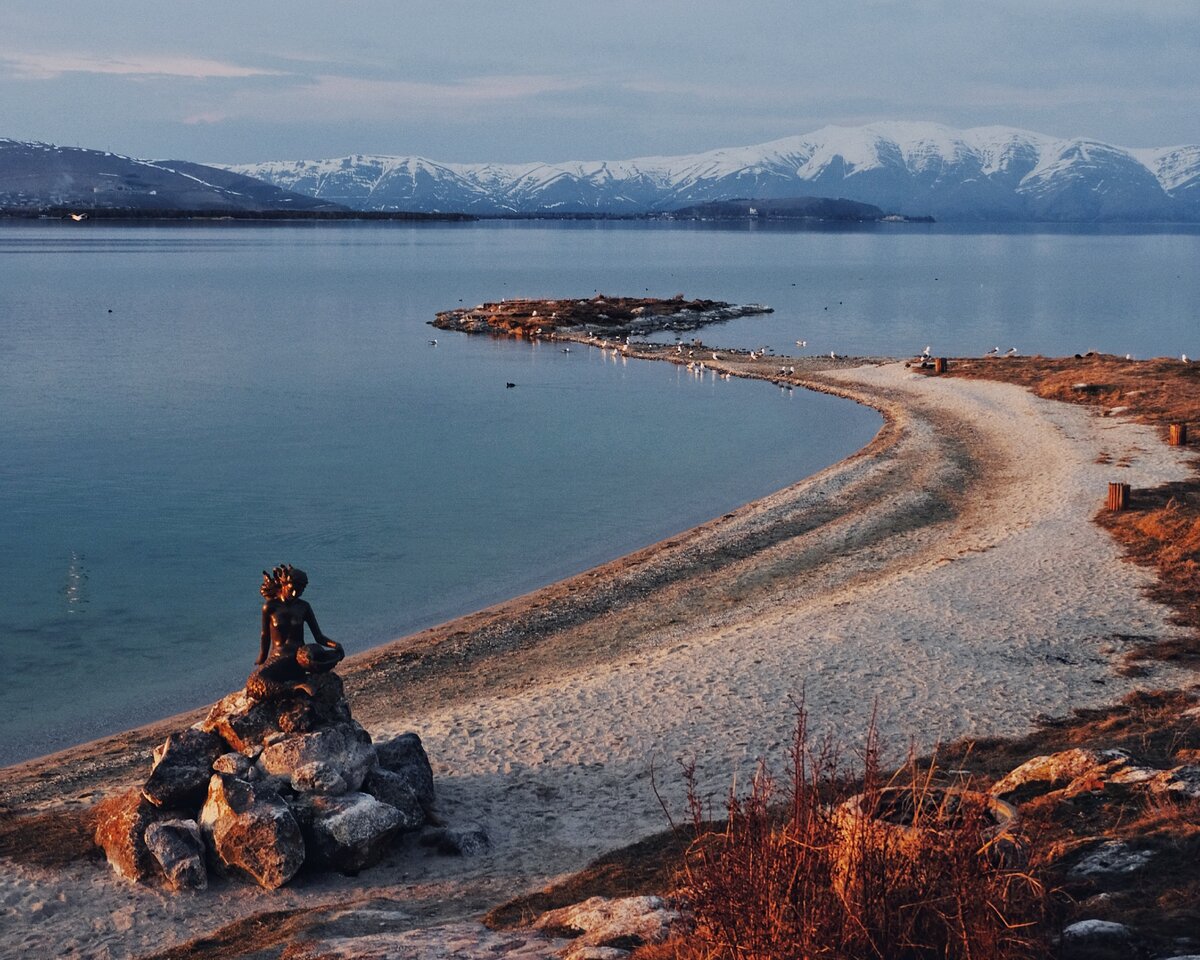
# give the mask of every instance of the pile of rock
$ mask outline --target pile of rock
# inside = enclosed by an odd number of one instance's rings
[[[1145,871],[1154,869],[1158,846],[1136,836],[1125,839],[1111,834],[1104,825],[1121,822],[1121,810],[1138,809],[1155,797],[1200,801],[1200,764],[1191,756],[1176,756],[1185,761],[1166,769],[1149,765],[1122,749],[1074,748],[1033,758],[1009,772],[990,789],[993,795],[1015,805],[1038,804],[1045,810],[1057,810],[1074,820],[1073,838],[1061,844],[1066,891],[1079,900],[1082,917],[1063,930],[1059,954],[1066,960],[1133,960],[1167,948],[1191,954],[1196,941],[1151,945],[1155,931],[1138,930],[1107,918],[1115,895],[1131,890]]]
[[[434,795],[432,769],[418,736],[411,732],[377,744],[351,715],[340,678],[334,672],[313,676],[315,694],[258,701],[239,690],[218,702],[203,722],[172,735],[154,751],[154,764],[145,783],[99,804],[95,837],[117,874],[137,882],[161,878],[173,889],[206,887],[209,865],[226,874],[246,877],[271,890],[289,881],[305,863],[353,873],[378,862],[398,834],[421,828],[429,819]]]

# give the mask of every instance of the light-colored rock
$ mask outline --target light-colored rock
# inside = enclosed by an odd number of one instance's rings
[[[534,924],[535,929],[551,931],[579,931],[580,935],[573,945],[578,947],[629,946],[664,942],[670,935],[673,926],[682,920],[681,912],[656,895],[614,899],[593,897],[578,904],[544,913]]]
[[[1072,924],[1064,929],[1062,937],[1062,955],[1065,960],[1131,960],[1134,955],[1133,932],[1123,924],[1096,919],[1087,919]]]
[[[419,842],[422,846],[432,848],[442,855],[472,857],[484,853],[490,846],[490,840],[485,829],[479,825],[454,827],[429,827],[422,831]]]
[[[990,791],[994,796],[1004,799],[1025,799],[1077,784],[1082,780],[1104,780],[1130,763],[1130,755],[1122,750],[1097,750],[1073,748],[1053,754],[1035,757],[1017,767],[995,784]]]
[[[174,819],[152,823],[146,828],[145,839],[147,848],[157,861],[168,884],[173,890],[207,888],[207,870],[205,864],[205,848],[197,823],[193,820]]]
[[[1088,853],[1069,870],[1068,875],[1073,879],[1087,879],[1096,880],[1133,873],[1145,867],[1153,858],[1153,852],[1133,850],[1126,842],[1114,840],[1105,842]]]
[[[1157,777],[1162,772],[1155,768],[1130,764],[1120,767],[1107,776],[1107,782],[1129,785],[1135,785],[1147,783]]]
[[[360,790],[367,773],[376,764],[376,754],[369,735],[354,721],[327,726],[311,732],[292,734],[270,740],[256,761],[259,770],[266,775],[290,779],[297,769],[314,762],[324,763],[343,778],[348,792]]]
[[[345,780],[331,764],[321,761],[312,761],[296,768],[291,775],[290,782],[293,789],[299,793],[338,795],[346,793],[348,788]]]
[[[305,848],[299,825],[289,808],[275,791],[266,785],[249,783],[230,776],[214,774],[210,782],[208,797],[201,812],[199,825],[205,840],[223,867],[248,875],[264,888],[275,889],[288,881],[299,869],[305,858]]]
[[[577,944],[569,947],[562,953],[562,960],[619,960],[631,956],[631,951],[615,947]]]
[[[216,759],[212,765],[211,773],[222,773],[247,780],[246,774],[253,768],[253,760],[241,752],[227,752]]]
[[[1188,764],[1179,766],[1167,771],[1160,771],[1147,785],[1152,792],[1177,794],[1192,799],[1200,799],[1200,765]]]
[[[345,872],[353,873],[377,863],[386,853],[392,840],[402,827],[404,819],[396,809],[364,793],[350,793],[340,796],[313,795],[304,799],[305,810],[300,812],[309,854],[314,861]]]

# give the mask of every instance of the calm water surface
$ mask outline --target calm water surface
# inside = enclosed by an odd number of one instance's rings
[[[567,575],[693,525],[813,472],[864,445],[879,426],[879,417],[850,403],[749,382],[696,379],[672,365],[607,360],[598,353],[435,333],[425,324],[438,309],[507,296],[674,295],[767,302],[777,313],[708,329],[706,342],[796,352],[797,338],[813,353],[907,354],[931,342],[938,353],[981,353],[995,345],[1033,352],[1200,353],[1199,239],[1194,232],[978,234],[934,228],[809,231],[632,224],[324,225],[122,227],[90,224],[0,227],[0,643],[8,671],[0,762],[10,762],[199,704],[241,684],[256,655],[259,569],[286,560],[310,572],[310,598],[325,630],[353,652]]]

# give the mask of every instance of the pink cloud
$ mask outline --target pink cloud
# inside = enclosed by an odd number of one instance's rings
[[[0,53],[0,61],[6,65],[11,73],[21,78],[38,80],[53,79],[68,73],[83,73],[117,75],[135,77],[177,77],[197,79],[247,78],[256,76],[281,75],[280,71],[244,66],[213,60],[182,56],[133,55],[125,57],[103,57],[84,54],[56,53],[50,54]]]

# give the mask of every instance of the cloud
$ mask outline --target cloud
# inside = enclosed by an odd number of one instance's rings
[[[480,76],[442,83],[398,80],[367,79],[327,74],[276,87],[233,91],[220,102],[195,111],[185,118],[186,123],[212,123],[236,118],[289,119],[301,116],[311,120],[346,120],[397,119],[448,113],[460,115],[501,103],[527,101],[551,95],[576,91],[586,86],[587,82],[573,78],[536,75]]]
[[[134,77],[176,77],[194,79],[232,79],[284,75],[282,71],[246,66],[215,60],[183,56],[135,55],[124,57],[104,57],[85,54],[58,53],[39,54],[0,52],[0,62],[5,65],[10,73],[22,79],[39,80],[56,79],[70,73],[101,74]]]

